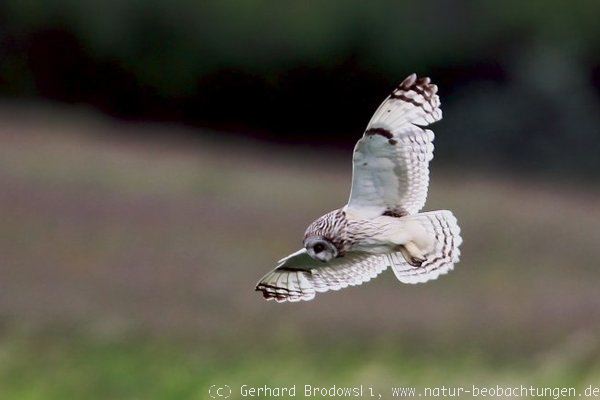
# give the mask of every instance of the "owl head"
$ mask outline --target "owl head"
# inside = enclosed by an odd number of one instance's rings
[[[345,229],[347,222],[345,213],[342,209],[338,209],[324,215],[313,222],[307,229],[305,233],[304,246],[311,257],[316,260],[327,262],[335,258],[343,256],[346,250]]]
[[[326,238],[319,236],[308,237],[304,242],[304,245],[310,257],[318,261],[327,262],[337,257],[338,255],[338,251],[334,244]]]

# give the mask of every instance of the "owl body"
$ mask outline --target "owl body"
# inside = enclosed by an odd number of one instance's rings
[[[390,267],[399,281],[410,284],[427,282],[449,272],[459,260],[461,242],[460,229],[452,212],[445,210],[421,212],[426,200],[429,182],[429,163],[433,156],[434,133],[425,127],[443,118],[436,87],[428,78],[418,78],[413,73],[399,85],[378,108],[369,122],[362,138],[357,142],[353,157],[353,174],[349,200],[345,206],[327,213],[310,224],[305,232],[302,249],[280,260],[276,268],[264,276],[255,287],[266,299],[280,302],[310,300],[318,293],[363,284]]]
[[[363,216],[359,213],[343,207],[327,213],[310,224],[305,233],[304,245],[309,251],[311,246],[317,245],[323,241],[327,241],[332,244],[340,257],[349,252],[361,252],[373,254],[379,254],[391,252],[411,241],[426,252],[431,249],[433,239],[419,222],[410,216],[398,217],[392,217],[384,215],[374,218],[370,218]]]

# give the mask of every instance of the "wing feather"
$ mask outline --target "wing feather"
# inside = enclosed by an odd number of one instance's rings
[[[414,267],[409,264],[400,253],[392,253],[388,255],[393,270],[398,280],[402,282],[411,284],[427,282],[451,271],[459,260],[460,256],[460,247],[462,240],[460,233],[460,228],[454,215],[449,211],[443,210],[441,211],[429,212],[409,217],[418,220],[431,236],[435,238],[432,248],[425,254],[427,260],[419,267]]]
[[[278,302],[308,300],[313,299],[317,293],[339,290],[346,287],[359,285],[368,281],[384,271],[390,263],[385,256],[373,255],[362,253],[350,253],[341,258],[335,259],[325,264],[314,260],[303,249],[281,260],[276,268],[264,276],[257,284],[256,290],[261,292],[267,300],[274,300]]]
[[[418,78],[413,74],[402,82],[380,106],[371,119],[364,134],[355,147],[353,159],[353,181],[348,207],[372,218],[383,214],[400,216],[417,213],[424,205],[427,195],[429,180],[429,162],[433,157],[433,144],[434,136],[433,131],[421,128],[441,119],[442,114],[436,85],[430,83],[429,78]]]

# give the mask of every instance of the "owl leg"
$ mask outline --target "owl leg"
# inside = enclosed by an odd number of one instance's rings
[[[405,259],[411,266],[416,267],[420,267],[425,260],[426,262],[426,257],[423,253],[417,246],[414,242],[410,241],[400,247],[400,251]]]

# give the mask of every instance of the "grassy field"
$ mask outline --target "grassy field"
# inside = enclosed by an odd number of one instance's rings
[[[4,108],[0,113],[0,206],[3,211],[0,229],[0,397],[12,399],[181,399],[206,398],[211,384],[302,385],[364,384],[376,386],[386,397],[391,386],[418,386],[514,383],[580,387],[600,381],[600,297],[598,293],[600,249],[600,188],[577,187],[564,182],[470,171],[444,171],[432,164],[432,184],[427,209],[453,209],[463,229],[462,261],[453,274],[424,286],[400,286],[389,271],[363,287],[323,295],[313,303],[286,305],[266,303],[252,290],[257,279],[273,265],[273,261],[299,248],[303,231],[310,221],[345,202],[350,182],[350,154],[323,155],[314,150],[227,140],[212,132],[192,141],[178,128],[117,123],[89,116]]]
[[[208,390],[211,385],[229,385],[233,390],[232,398],[241,398],[239,391],[242,385],[297,386],[299,394],[306,384],[319,387],[362,385],[373,388],[385,398],[391,398],[392,387],[413,387],[422,393],[426,388],[439,386],[492,387],[499,385],[532,385],[543,388],[574,387],[583,390],[590,385],[596,385],[600,377],[600,364],[597,359],[598,345],[590,346],[590,338],[578,344],[574,343],[550,354],[529,359],[491,360],[482,351],[468,351],[418,352],[400,349],[405,346],[397,343],[374,343],[358,345],[339,344],[319,349],[312,346],[279,341],[262,350],[252,345],[235,343],[218,349],[210,345],[187,342],[130,337],[117,340],[82,339],[47,332],[44,336],[31,337],[14,333],[0,342],[0,389],[4,398],[15,399],[200,399],[209,398]]]

